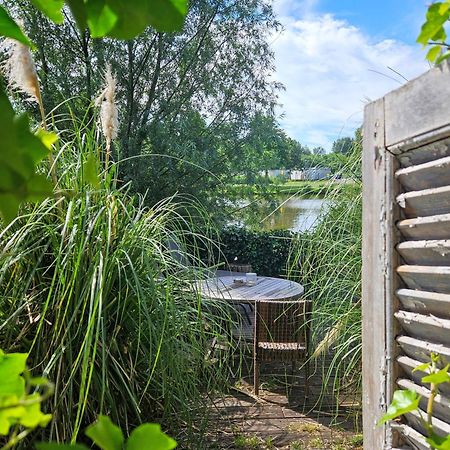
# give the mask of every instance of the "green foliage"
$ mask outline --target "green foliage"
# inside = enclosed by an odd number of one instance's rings
[[[336,153],[340,153],[346,155],[350,154],[353,150],[354,145],[354,141],[352,138],[348,137],[342,137],[333,142],[332,148],[332,152]]]
[[[84,434],[91,438],[97,447],[102,450],[174,450],[178,443],[161,431],[160,425],[147,423],[139,426],[133,430],[125,444],[122,431],[118,426],[114,425],[108,417],[104,416],[99,416],[97,422],[89,426]],[[37,450],[86,450],[89,448],[81,444],[38,443],[36,446]]]
[[[286,231],[263,231],[259,232],[236,226],[231,226],[223,229],[220,233],[221,250],[225,259],[230,263],[237,264],[250,264],[255,272],[261,275],[270,276],[278,276],[285,273],[287,263],[289,256],[293,233]]]
[[[407,413],[413,411],[419,410],[420,420],[427,435],[426,441],[432,449],[439,450],[450,450],[450,435],[444,436],[436,434],[433,427],[433,411],[434,401],[441,384],[450,382],[450,375],[447,373],[450,368],[450,363],[441,369],[439,369],[441,357],[437,354],[431,353],[430,357],[431,361],[421,364],[413,369],[413,371],[428,372],[428,374],[422,377],[422,383],[430,384],[430,393],[428,398],[426,411],[427,415],[426,420],[420,412],[419,406],[421,398],[415,391],[405,390],[398,390],[394,392],[392,401],[388,408],[386,414],[379,420],[379,425],[383,424],[388,421],[398,418]]]
[[[85,434],[98,446],[103,450],[121,450],[123,445],[124,439],[122,431],[118,426],[113,424],[109,418],[105,416],[99,416],[97,422],[91,425],[86,429]]]
[[[130,39],[138,35],[148,26],[152,26],[159,31],[175,31],[182,27],[187,10],[187,0],[154,0],[146,3],[139,0],[66,0],[81,30],[88,26],[93,37],[97,38],[106,36],[121,39]],[[31,0],[34,6],[54,22],[58,24],[62,23],[64,19],[62,12],[65,0]]]
[[[5,9],[0,5],[0,35],[5,37],[14,39],[28,46],[32,46],[29,40],[25,35],[20,28],[9,15]]]
[[[392,401],[388,408],[386,413],[379,422],[379,425],[383,424],[390,420],[394,419],[402,415],[415,410],[419,407],[420,397],[415,391],[407,390],[398,390],[394,392]]]
[[[7,354],[0,350],[0,435],[7,436],[14,430],[8,442],[9,447],[15,445],[25,436],[22,434],[18,434],[19,427],[27,429],[28,432],[39,426],[44,427],[48,424],[51,419],[51,414],[46,414],[41,411],[41,402],[53,392],[53,386],[44,378],[31,378],[26,369],[26,360],[28,355],[23,353],[9,353]],[[29,393],[31,387],[44,389],[45,393],[41,395],[37,392]]]
[[[37,172],[37,165],[48,155],[48,149],[42,140],[45,136],[41,135],[41,139],[30,131],[26,115],[16,116],[5,94],[0,91],[0,139],[2,143],[0,154],[0,212],[5,222],[9,222],[16,216],[20,203],[26,201],[39,201],[52,194],[52,187],[46,176]]]
[[[222,363],[207,365],[205,360],[210,340],[223,334],[223,325],[228,315],[226,307],[216,304],[213,310],[188,288],[197,275],[183,262],[188,259],[199,270],[202,266],[196,256],[196,247],[210,245],[207,237],[200,236],[197,226],[207,234],[208,221],[200,207],[183,199],[169,199],[149,209],[144,207],[142,199],[131,197],[124,186],[116,191],[103,178],[95,191],[85,179],[82,166],[89,154],[101,154],[94,130],[77,122],[69,130],[61,130],[60,145],[65,147],[59,161],[59,189],[70,194],[59,199],[49,198],[34,207],[24,206],[22,213],[9,227],[0,229],[0,248],[8,248],[0,257],[0,321],[4,324],[0,331],[0,340],[6,351],[31,351],[33,362],[47,368],[49,377],[55,380],[59,398],[53,411],[55,419],[45,436],[65,442],[73,441],[83,428],[94,421],[99,411],[105,411],[127,433],[126,426],[157,418],[176,431],[177,426],[195,423],[197,430],[207,421],[203,394],[221,386],[225,379]],[[182,262],[171,249],[170,243],[175,243],[185,258]],[[196,430],[197,439],[201,439],[201,433]]]
[[[64,17],[62,13],[62,9],[64,5],[64,0],[31,0],[32,4],[50,19],[54,22],[58,24],[63,23]]]
[[[135,429],[131,434],[126,445],[126,450],[173,450],[176,446],[176,442],[165,434],[161,432],[160,426],[157,424],[143,424]],[[152,446],[149,446],[149,442],[151,442]]]
[[[13,110],[2,88],[0,88],[0,138],[2,142],[0,157],[1,168],[0,173],[0,212],[5,222],[9,222],[16,216],[20,203],[28,201],[39,201],[52,194],[52,186],[44,175],[38,173],[37,166],[47,153],[41,143],[30,131],[26,116],[15,117]],[[68,3],[81,29],[85,28],[86,24],[91,27],[91,32],[94,37],[106,36],[127,39],[137,36],[150,24],[160,31],[175,31],[182,26],[187,10],[187,0],[155,0],[151,2],[143,2],[139,0],[69,0]],[[14,39],[28,46],[32,44],[4,8],[0,5],[0,35]],[[62,12],[65,0],[31,0],[34,6],[54,22],[60,24],[64,18]],[[91,183],[97,183],[88,165],[87,174]]]
[[[362,218],[361,141],[357,140],[353,150],[343,171],[347,173],[350,181],[343,190],[338,191],[331,189],[324,194],[328,205],[322,212],[313,230],[298,237],[293,243],[288,276],[300,282],[305,288],[305,295],[314,302],[311,331],[311,348],[315,349],[313,356],[315,365],[321,365],[323,370],[321,400],[332,393],[335,402],[335,413],[339,414],[341,401],[359,403],[362,383],[361,376],[361,266]]]
[[[433,3],[429,6],[426,15],[426,20],[422,26],[421,31],[416,41],[424,46],[423,47],[431,46],[426,55],[427,60],[433,63],[438,64],[449,57],[450,57],[450,46],[446,43],[447,35],[445,26],[450,17],[450,0],[444,0],[446,1]]]

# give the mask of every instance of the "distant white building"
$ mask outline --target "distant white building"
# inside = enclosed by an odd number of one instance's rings
[[[284,177],[288,178],[289,176],[289,171],[288,171],[284,169],[271,169],[269,170],[260,172],[260,173],[262,176],[266,176],[271,178],[280,177]]]
[[[314,167],[309,169],[301,170],[292,170],[291,172],[290,179],[298,181],[299,180],[304,180],[313,181],[326,179],[330,177],[331,173],[331,169],[327,167]]]

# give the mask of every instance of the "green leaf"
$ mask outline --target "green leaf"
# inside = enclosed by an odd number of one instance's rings
[[[0,213],[6,223],[10,222],[16,215],[21,202],[26,201],[39,201],[52,194],[52,186],[46,181],[44,176],[36,173],[36,165],[48,155],[48,149],[41,139],[32,133],[29,128],[27,115],[16,116],[5,93],[0,88],[0,140],[1,144],[0,149]],[[47,142],[51,135],[47,134],[46,138]]]
[[[113,29],[118,19],[117,15],[108,4],[106,0],[89,0],[86,2],[87,16],[87,23],[91,32],[92,37],[96,38],[104,36]]]
[[[10,17],[5,9],[0,5],[0,35],[5,37],[14,39],[30,47],[33,46],[31,42],[25,35],[15,21]]]
[[[161,428],[159,424],[152,424],[144,424],[136,428],[131,434],[127,442],[126,450],[171,450],[177,447],[177,442],[161,431]]]
[[[62,13],[62,9],[64,5],[64,0],[31,0],[35,7],[45,14],[49,19],[58,24],[60,24],[64,21],[64,17]]]
[[[450,435],[449,435],[445,437],[441,437],[433,433],[432,436],[427,438],[426,440],[432,447],[433,448],[437,450],[450,450]]]
[[[428,9],[426,16],[426,22],[422,26],[421,31],[416,41],[426,46],[431,39],[440,33],[442,36],[443,26],[448,19],[450,14],[448,9],[444,14],[440,14],[440,3],[433,3]]]
[[[85,446],[81,444],[70,444],[48,443],[37,443],[36,445],[36,449],[39,450],[88,450],[88,447]]]
[[[33,429],[39,426],[44,427],[48,424],[51,419],[51,414],[45,414],[41,412],[40,407],[41,409],[40,396],[38,393],[35,393],[26,397],[26,402],[33,402],[24,406],[24,412],[19,419],[19,423],[24,427]]]
[[[47,148],[49,150],[51,150],[53,145],[59,140],[58,136],[56,133],[47,131],[40,128],[36,133],[36,135]]]
[[[441,52],[441,46],[437,46],[439,45],[429,48],[431,49],[427,52],[426,59],[432,63],[437,59]]]
[[[0,435],[8,435],[10,431],[11,426],[18,422],[19,418],[25,413],[25,409],[21,406],[18,407],[19,397],[15,395],[9,395],[3,396],[3,394],[0,398]]]
[[[179,30],[183,25],[184,19],[187,13],[188,7],[187,0],[154,0],[149,3],[149,23],[159,31],[163,31],[170,32]]]
[[[92,36],[97,37],[107,36],[120,39],[130,39],[136,37],[148,26],[153,26],[157,31],[166,32],[173,32],[182,28],[188,7],[188,0],[182,0],[68,0],[69,5],[78,25],[82,29],[88,24]]]
[[[95,444],[99,446],[103,450],[122,450],[122,447],[124,439],[121,429],[117,425],[113,424],[109,417],[105,416],[99,416],[97,422],[89,426],[86,431],[85,434],[94,441]]]
[[[96,189],[98,189],[100,185],[97,168],[97,160],[94,154],[90,153],[87,158],[83,165],[83,171],[84,179],[89,183]]]
[[[386,413],[380,420],[378,423],[379,426],[388,421],[398,417],[406,413],[417,409],[419,405],[420,398],[415,391],[407,390],[398,390],[394,392],[393,399]]]
[[[450,51],[449,51],[445,53],[440,56],[435,62],[436,65],[440,64],[442,62],[450,57]]]
[[[441,3],[439,7],[439,14],[444,15],[450,8],[450,3],[448,2],[444,2],[446,3]]]
[[[87,14],[84,0],[66,0],[77,23],[79,28],[83,31],[87,26]]]
[[[431,362],[427,362],[427,363],[420,364],[420,365],[415,367],[413,370],[413,372],[420,371],[424,372],[431,368]]]
[[[436,372],[423,377],[421,382],[428,383],[439,384],[447,382],[450,382],[450,376],[448,372],[450,365],[447,365],[446,367]]]
[[[23,353],[10,353],[0,355],[0,396],[16,396],[19,398],[25,394],[25,382],[21,375],[25,369],[26,365],[27,354]]]

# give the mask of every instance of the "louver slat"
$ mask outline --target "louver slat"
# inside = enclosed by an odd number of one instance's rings
[[[450,156],[450,138],[445,139],[441,140],[425,145],[421,146],[412,150],[402,153],[398,155],[398,159],[402,167],[409,167],[413,165],[417,165],[421,164],[438,159]]]
[[[397,336],[397,342],[406,355],[421,362],[426,362],[430,361],[430,354],[435,353],[440,356],[442,364],[446,365],[450,363],[450,348],[441,344],[436,344],[408,336]]]
[[[418,412],[414,411],[406,415],[408,423],[415,429],[419,431],[421,434],[425,434],[427,432],[424,428]],[[450,434],[450,425],[434,417],[433,416],[432,421],[433,427],[436,434],[444,438],[447,434]],[[421,409],[422,417],[426,417],[426,412]]]
[[[408,191],[416,191],[450,185],[450,156],[435,160],[422,164],[401,169],[396,172],[396,177],[407,192]]]
[[[450,346],[450,320],[442,319],[437,317],[424,315],[405,311],[399,311],[394,315],[401,324],[403,329],[411,336],[420,338],[431,342],[444,344]]]
[[[417,191],[413,191],[400,194],[397,198],[397,202],[401,208],[403,208],[405,216],[409,218],[425,216],[430,216],[440,214],[446,214],[450,213],[450,186],[444,186],[442,187],[434,188]]]
[[[445,214],[441,215],[436,215],[425,217],[421,217],[403,220],[397,223],[397,227],[404,237],[417,240],[432,239],[436,240],[443,239],[450,239],[450,214]]]
[[[431,448],[426,442],[424,436],[411,427],[405,424],[393,423],[391,428],[398,432],[412,445],[414,449],[423,450],[430,450]]]
[[[420,241],[408,241],[400,243],[397,247],[397,250],[404,259],[406,263],[414,265],[424,265],[443,266],[450,265],[450,240],[424,240]]]
[[[409,378],[413,380],[416,384],[424,386],[424,383],[422,383],[422,378],[428,374],[421,371],[412,371],[421,364],[421,362],[411,358],[407,356],[401,356],[396,359]],[[450,397],[450,384],[444,383],[440,386],[440,390],[445,396]]]
[[[397,272],[409,289],[416,289],[434,292],[438,292],[446,294],[450,294],[450,267],[438,266],[430,266],[402,265],[397,268]]]
[[[424,314],[429,314],[444,318],[450,319],[450,294],[444,294],[417,290],[405,289],[401,289],[397,291],[397,296],[399,299],[403,308],[409,311]]]

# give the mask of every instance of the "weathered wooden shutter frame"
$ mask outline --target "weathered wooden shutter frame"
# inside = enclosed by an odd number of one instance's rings
[[[395,389],[398,367],[395,361],[398,352],[395,338],[400,329],[393,315],[398,309],[398,301],[395,295],[399,280],[396,269],[400,261],[395,248],[399,241],[399,234],[395,225],[400,216],[400,209],[395,200],[401,187],[394,175],[398,163],[395,155],[450,136],[450,63],[446,62],[397,90],[366,106],[363,133],[363,277],[362,281],[363,299],[363,412],[364,449],[369,450],[391,449],[399,445],[390,425],[377,427],[377,423],[386,410]]]

